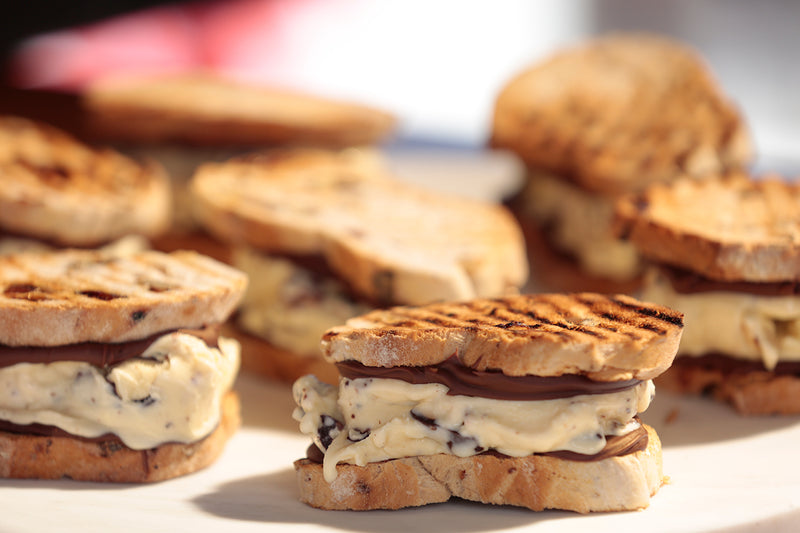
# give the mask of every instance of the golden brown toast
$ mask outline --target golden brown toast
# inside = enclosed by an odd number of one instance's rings
[[[390,113],[364,105],[285,90],[236,82],[206,74],[188,74],[106,80],[91,86],[83,97],[88,114],[90,132],[99,138],[142,143],[156,143],[173,142],[198,145],[257,146],[280,144],[317,144],[343,146],[375,143],[388,137],[394,129],[396,120]]]
[[[191,473],[206,467],[213,463],[222,452],[226,443],[241,424],[239,398],[235,392],[228,392],[223,398],[220,423],[212,433],[199,441],[187,444],[177,443],[166,443],[151,449],[134,450],[116,441],[95,441],[67,436],[43,436],[4,432],[0,431],[0,478],[62,479],[67,478],[79,481],[135,483],[162,481]]]
[[[509,376],[583,374],[596,381],[612,381],[632,379],[647,380],[661,374],[673,361],[683,329],[683,314],[655,304],[645,303],[624,295],[609,296],[591,293],[523,295],[456,303],[441,303],[418,307],[399,307],[371,312],[327,331],[322,340],[324,356],[333,362],[355,360],[367,366],[425,366],[441,363],[455,354],[464,365],[477,370],[498,370]]]
[[[303,458],[294,463],[300,490],[300,500],[314,507],[341,510],[395,509],[444,502],[454,497],[490,504],[520,506],[534,510],[559,509],[580,512],[635,510],[648,507],[651,496],[657,492],[664,481],[660,440],[652,428],[645,426],[648,436],[647,449],[630,454],[593,461],[573,461],[550,456],[534,455],[519,458],[493,455],[478,455],[463,457],[442,454],[395,459],[359,466],[344,464],[337,465],[337,478],[330,484],[323,478],[322,465]]]
[[[228,317],[240,300],[247,283],[246,275],[233,268],[191,251],[175,252],[171,254],[149,251],[127,256],[115,256],[93,251],[64,250],[55,252],[29,253],[0,257],[0,344],[15,346],[55,346],[85,342],[121,342],[138,339],[169,330],[221,323]]]
[[[755,180],[739,172],[699,181],[685,178],[670,184],[657,184],[640,194],[624,198],[617,205],[618,231],[635,244],[642,254],[650,260],[684,268],[713,280],[765,282],[791,281],[800,279],[800,184],[772,176]]]
[[[160,165],[153,162],[141,164],[112,150],[91,148],[61,131],[44,124],[17,117],[0,116],[0,229],[18,234],[45,240],[59,245],[88,247],[106,243],[129,234],[153,236],[165,230],[170,220],[170,190],[166,174]]]
[[[644,34],[618,34],[599,38],[560,52],[522,72],[506,84],[495,101],[491,146],[508,149],[520,156],[529,167],[544,170],[575,182],[587,190],[612,195],[641,189],[649,183],[667,180],[681,174],[698,176],[744,165],[751,159],[751,141],[743,119],[712,77],[704,63],[692,49],[665,38]]]
[[[511,214],[499,205],[439,193],[392,179],[373,152],[360,150],[331,151],[315,150],[281,150],[235,159],[223,164],[203,164],[192,181],[199,220],[221,240],[247,245],[269,253],[320,256],[331,270],[365,300],[387,304],[416,304],[434,301],[499,295],[516,291],[528,277],[522,233]]]

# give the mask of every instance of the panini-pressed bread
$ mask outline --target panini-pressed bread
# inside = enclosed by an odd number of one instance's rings
[[[324,356],[335,363],[342,376],[338,387],[322,383],[310,375],[297,380],[293,389],[300,429],[314,441],[305,458],[295,462],[301,500],[315,508],[352,510],[393,509],[446,501],[453,496],[490,504],[583,512],[643,509],[663,482],[660,441],[653,429],[641,423],[637,415],[648,407],[653,395],[652,379],[670,366],[682,333],[682,314],[628,297],[581,293],[528,295],[375,311],[327,331],[322,340]]]

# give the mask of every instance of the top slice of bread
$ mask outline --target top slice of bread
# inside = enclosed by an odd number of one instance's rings
[[[687,269],[713,280],[764,282],[795,281],[800,279],[800,184],[772,177],[755,180],[744,174],[734,173],[700,181],[684,178],[669,184],[656,184],[641,194],[622,198],[617,205],[618,231],[633,242],[644,256],[652,260]]]
[[[240,300],[247,283],[246,276],[237,270],[194,252],[182,251],[167,254],[150,251],[123,257],[92,251],[65,250],[52,252],[20,254],[0,257],[0,344],[14,346],[57,346],[83,342],[121,342],[140,339],[161,332],[181,328],[192,328],[224,322]]]
[[[643,189],[648,183],[667,180],[682,173],[697,176],[745,165],[751,158],[751,140],[741,116],[723,93],[697,54],[689,48],[668,39],[644,34],[620,34],[603,37],[560,52],[521,73],[507,83],[496,99],[493,122],[491,144],[496,147],[509,149],[521,157],[529,167],[549,172],[573,181],[588,190],[611,195]]]
[[[313,95],[236,82],[198,73],[177,75],[105,80],[90,87],[83,97],[89,116],[89,129],[96,135],[116,140],[149,143],[173,142],[202,145],[263,146],[273,144],[317,143],[338,146],[369,144],[382,140],[392,133],[397,120],[387,112],[356,103],[340,101]]]
[[[323,352],[327,359],[336,362],[355,360],[367,366],[386,367],[435,365],[455,355],[466,366],[480,371],[497,370],[509,376],[558,376],[568,374],[581,374],[598,381],[614,381],[632,379],[652,379],[670,366],[675,356],[683,329],[683,314],[665,307],[640,301],[625,295],[609,296],[591,293],[524,295],[455,303],[441,303],[418,307],[399,307],[371,312],[327,331],[322,338]]]
[[[522,233],[510,213],[502,206],[439,193],[391,179],[371,151],[349,150],[338,152],[315,150],[296,150],[257,154],[220,164],[203,164],[191,183],[201,223],[223,240],[244,243],[271,253],[321,255],[333,271],[364,297],[383,304],[419,304],[434,301],[501,295],[521,287],[528,275]]]
[[[91,148],[59,130],[44,124],[17,117],[0,116],[0,229],[68,246],[93,246],[112,241],[129,234],[152,236],[165,230],[170,220],[170,191],[167,177],[162,167],[152,162],[141,164],[113,150]]]

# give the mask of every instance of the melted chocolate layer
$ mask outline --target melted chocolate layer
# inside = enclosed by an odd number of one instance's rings
[[[727,373],[747,373],[757,371],[767,371],[761,361],[751,361],[734,358],[720,353],[711,353],[700,356],[684,356],[676,357],[672,366],[692,366],[721,371]],[[800,376],[800,362],[779,362],[773,370],[769,371],[779,375],[796,375]]]
[[[557,451],[533,454],[554,457],[567,460],[585,462],[602,460],[613,457],[618,457],[645,450],[649,442],[648,434],[644,427],[640,427],[623,436],[606,436],[606,445],[598,454],[587,455],[569,451]],[[324,455],[315,444],[311,444],[306,451],[306,458],[316,463],[323,463]],[[494,451],[489,451],[482,454],[491,454],[500,457],[509,457]]]
[[[454,355],[438,365],[422,367],[369,367],[354,361],[341,362],[336,364],[341,375],[347,379],[370,378],[396,379],[415,384],[438,383],[447,386],[449,395],[459,395],[503,400],[532,401],[566,398],[580,395],[613,393],[629,389],[642,382],[636,379],[611,382],[598,382],[579,375],[566,375],[555,377],[525,376],[508,376],[498,371],[477,371],[462,365]]]
[[[37,423],[22,425],[17,424],[4,420],[0,420],[0,431],[14,434],[50,437],[67,437],[88,442],[92,442],[117,443],[122,445],[122,441],[116,435],[109,433],[93,438],[77,436],[67,432],[55,426],[46,425]]]
[[[720,291],[746,293],[761,296],[791,296],[800,294],[800,281],[792,280],[781,282],[719,281],[710,279],[693,272],[675,267],[661,264],[658,269],[666,276],[675,292],[682,294],[691,294],[707,292]]]
[[[21,347],[0,345],[0,367],[6,367],[21,363],[50,363],[60,361],[75,361],[88,363],[98,367],[108,367],[139,356],[156,340],[163,335],[176,331],[188,334],[202,339],[210,347],[218,348],[219,325],[213,325],[198,329],[183,329],[161,332],[143,339],[124,343],[106,343],[88,342],[69,345],[48,347]]]

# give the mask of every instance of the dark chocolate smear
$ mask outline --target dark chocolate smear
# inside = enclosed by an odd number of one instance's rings
[[[65,437],[77,439],[88,442],[94,442],[96,443],[105,442],[122,444],[121,439],[116,435],[109,433],[101,435],[97,437],[83,437],[74,435],[54,426],[35,423],[23,425],[17,424],[4,420],[0,420],[0,431],[10,433],[24,435],[31,435],[49,437]]]
[[[201,338],[209,347],[218,348],[219,325],[212,325],[197,329],[182,329],[160,332],[143,339],[121,343],[110,343],[88,342],[60,346],[44,347],[16,346],[0,345],[0,367],[6,367],[21,363],[40,363],[45,364],[60,361],[75,361],[88,363],[101,368],[111,366],[139,356],[156,340],[163,335],[177,331]]]
[[[769,370],[765,368],[762,361],[751,361],[736,358],[719,353],[709,353],[699,356],[693,356],[685,355],[674,358],[673,366],[690,367],[698,367],[711,370],[717,370],[726,373],[747,373],[759,371],[764,372]],[[769,371],[779,375],[795,375],[800,376],[800,361],[783,361],[778,363],[774,369]]]
[[[354,361],[340,362],[336,364],[340,374],[347,379],[370,378],[397,379],[413,384],[439,383],[448,387],[448,394],[504,400],[523,401],[532,401],[557,399],[589,394],[604,394],[618,392],[637,386],[642,381],[634,379],[622,381],[604,382],[594,381],[582,375],[565,375],[554,377],[528,376],[508,376],[498,371],[477,371],[462,365],[454,355],[440,364],[422,367],[369,367]]]
[[[791,280],[779,282],[722,281],[710,279],[691,271],[668,265],[660,264],[658,269],[669,281],[675,292],[682,294],[690,294],[720,291],[744,293],[760,296],[791,296],[800,294],[800,280]]]

